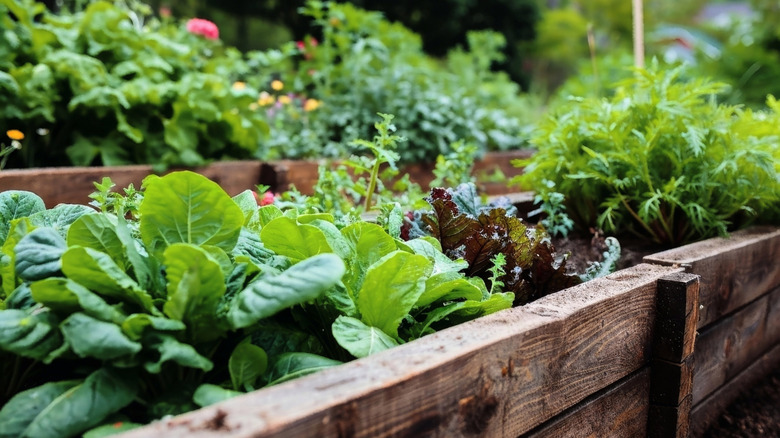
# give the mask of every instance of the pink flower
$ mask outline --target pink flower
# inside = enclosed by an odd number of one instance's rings
[[[274,195],[271,191],[266,191],[262,197],[262,198],[258,196],[257,192],[253,192],[255,196],[257,202],[259,206],[263,206],[270,205],[274,203],[275,196]]]
[[[219,38],[219,31],[216,25],[212,22],[208,20],[196,18],[188,20],[186,27],[189,32],[193,34],[200,35],[204,36],[205,38],[214,40]]]

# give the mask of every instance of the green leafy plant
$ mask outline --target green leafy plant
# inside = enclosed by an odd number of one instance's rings
[[[253,389],[273,377],[285,378],[282,369],[301,374],[309,366],[333,365],[336,361],[310,354],[305,364],[268,362],[265,351],[235,337],[283,309],[311,300],[339,282],[345,270],[342,260],[334,254],[320,254],[285,262],[263,247],[256,232],[246,226],[258,208],[248,208],[246,199],[255,199],[249,191],[233,200],[212,181],[188,171],[145,179],[136,227],[128,225],[124,208],[99,212],[84,206],[61,206],[46,211],[39,197],[27,192],[3,192],[0,196],[4,241],[0,269],[5,310],[0,311],[0,347],[8,393],[3,394],[4,405],[0,413],[0,428],[13,436],[38,436],[44,433],[68,437],[111,420],[116,411],[143,421],[196,408],[196,401],[209,401],[226,394],[218,389],[225,380],[233,390]],[[106,181],[95,196],[103,206],[127,206],[141,196],[131,190],[133,201],[105,201]]]
[[[249,87],[234,86],[234,82],[250,71],[262,70],[261,63],[249,63],[237,50],[223,47],[219,41],[192,34],[173,22],[164,24],[149,16],[149,11],[131,9],[126,2],[91,2],[83,11],[56,15],[47,11],[43,4],[27,0],[3,0],[0,4],[0,28],[7,30],[0,35],[0,125],[17,126],[24,133],[42,129],[50,134],[43,136],[29,136],[24,148],[8,160],[9,167],[24,167],[71,164],[76,165],[150,163],[161,168],[173,165],[200,165],[215,159],[252,157],[267,127],[265,113],[252,108],[257,99],[257,91]]]
[[[433,172],[435,178],[431,181],[430,185],[434,187],[455,187],[464,183],[472,183],[476,181],[472,174],[473,166],[477,155],[478,149],[472,144],[461,141],[457,141],[451,145],[451,152],[437,156],[436,165]]]
[[[525,173],[516,180],[546,196],[553,191],[563,193],[567,212],[581,230],[596,225],[610,233],[632,233],[663,244],[678,244],[726,233],[729,229],[749,223],[757,218],[776,219],[780,196],[778,132],[778,103],[770,97],[771,112],[758,112],[716,103],[716,96],[725,88],[722,84],[684,77],[682,68],[669,69],[656,62],[646,70],[637,70],[633,78],[621,83],[609,99],[575,98],[553,110],[550,117],[541,125],[534,142],[539,150],[533,157],[519,164],[525,165]],[[554,182],[554,190],[546,184],[546,180]]]
[[[534,204],[539,206],[528,213],[529,218],[539,215],[544,215],[539,222],[551,236],[560,236],[565,237],[573,230],[574,223],[566,213],[566,208],[564,202],[564,195],[560,193],[553,191],[555,185],[552,181],[544,180],[543,183],[548,190],[542,191],[537,193],[534,198]]]

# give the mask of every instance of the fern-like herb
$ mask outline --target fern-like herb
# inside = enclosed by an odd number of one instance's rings
[[[554,190],[543,182],[550,179],[555,185],[554,191],[564,194],[567,211],[580,229],[597,226],[611,233],[632,233],[662,244],[680,244],[717,235],[725,235],[729,229],[745,225],[758,218],[777,220],[780,209],[780,181],[777,164],[780,160],[780,109],[773,98],[769,98],[770,112],[756,112],[718,103],[715,97],[726,89],[725,85],[701,79],[686,78],[683,68],[667,69],[655,63],[646,70],[637,70],[635,76],[620,84],[611,99],[573,98],[552,112],[552,116],[542,123],[534,142],[539,151],[530,159],[521,161],[526,172],[516,180],[545,196]]]

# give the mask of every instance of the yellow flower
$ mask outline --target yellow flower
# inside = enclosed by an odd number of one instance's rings
[[[236,90],[243,90],[247,87],[246,86],[245,82],[237,81],[233,83],[232,87]]]
[[[25,136],[24,135],[21,131],[14,129],[6,131],[6,135],[13,140],[23,140]]]
[[[306,111],[312,111],[317,109],[321,104],[321,102],[315,99],[307,99],[304,103],[303,109]]]
[[[266,106],[271,105],[275,103],[275,98],[268,93],[264,91],[260,93],[257,103],[261,106]]]
[[[271,88],[276,91],[279,91],[283,89],[284,87],[284,85],[282,81],[278,80],[273,80],[271,83]]]
[[[291,102],[291,98],[290,97],[286,95],[281,95],[283,96],[279,96],[278,101],[283,104],[288,104]]]

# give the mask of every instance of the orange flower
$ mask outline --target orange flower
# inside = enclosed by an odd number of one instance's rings
[[[18,141],[23,140],[25,136],[24,135],[21,131],[14,129],[6,131],[6,135],[13,140],[17,140]]]
[[[284,95],[280,96],[279,95],[278,102],[280,102],[282,104],[287,104],[291,103],[291,99],[290,96]]]
[[[245,83],[240,81],[237,81],[233,83],[232,88],[236,90],[243,90],[246,88],[246,84]]]

